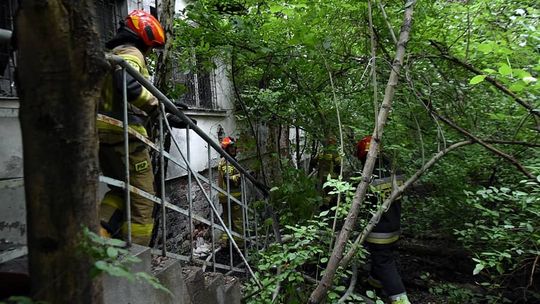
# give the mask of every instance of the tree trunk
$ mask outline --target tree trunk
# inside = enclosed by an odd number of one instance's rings
[[[157,62],[156,82],[156,87],[166,95],[168,93],[170,86],[170,81],[172,73],[172,59],[171,61],[174,35],[174,11],[175,1],[167,0],[161,0],[159,18],[165,32],[166,42],[163,51],[159,54]]]
[[[72,1],[68,0],[45,1],[21,0],[16,23],[16,36],[18,51],[17,84],[21,100],[20,117],[23,140],[29,262],[33,298],[51,303],[103,303],[101,282],[90,277],[92,262],[88,254],[80,251],[81,232],[84,225],[95,231],[98,226],[96,195],[98,180],[98,145],[95,124],[97,103],[103,78],[107,68],[102,49],[97,47],[98,36],[94,29],[94,17],[93,0]]]
[[[320,282],[310,296],[309,303],[321,303],[331,285],[344,251],[349,236],[356,222],[362,201],[363,203],[375,163],[380,139],[382,136],[384,127],[391,108],[393,98],[398,80],[398,76],[403,63],[406,45],[409,39],[409,35],[412,24],[412,17],[415,0],[409,0],[405,5],[404,20],[402,25],[392,69],[389,77],[384,97],[373,134],[373,139],[371,143],[366,162],[362,171],[362,180],[358,187],[354,196],[351,208],[337,240],[325,272]]]

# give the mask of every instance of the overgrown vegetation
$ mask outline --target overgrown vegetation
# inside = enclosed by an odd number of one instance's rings
[[[540,193],[537,180],[540,164],[539,134],[540,130],[539,94],[540,10],[536,1],[499,0],[435,1],[417,0],[413,27],[391,114],[383,136],[382,148],[408,176],[412,175],[436,153],[458,141],[473,140],[474,144],[462,147],[446,155],[407,192],[403,202],[405,234],[415,236],[436,236],[467,250],[477,266],[470,271],[470,282],[482,290],[474,291],[451,283],[436,283],[432,277],[419,278],[428,284],[432,295],[451,297],[457,303],[470,302],[519,301],[532,303],[540,299],[538,278]],[[202,0],[191,2],[184,17],[176,22],[177,38],[175,43],[187,70],[193,63],[193,58],[215,58],[204,63],[207,68],[223,62],[228,66],[239,116],[254,129],[263,125],[281,133],[292,127],[302,131],[304,141],[290,144],[289,165],[277,166],[279,178],[274,179],[273,201],[285,228],[284,233],[295,236],[285,245],[271,247],[255,257],[260,276],[267,287],[256,298],[262,303],[271,302],[279,281],[280,292],[276,301],[303,302],[313,287],[302,274],[319,276],[328,258],[333,211],[314,217],[322,199],[312,191],[315,182],[296,160],[314,158],[323,140],[339,134],[333,94],[338,101],[344,135],[345,179],[361,169],[353,157],[354,143],[374,129],[374,109],[380,105],[395,50],[394,36],[398,33],[405,1],[371,1],[376,58],[371,57],[371,42],[367,1],[336,0],[332,1],[228,1]],[[282,147],[274,147],[276,160],[261,162],[266,169],[275,170]],[[342,280],[351,276],[343,269],[334,286],[346,287]]]
[[[146,272],[136,272],[132,271],[131,266],[142,261],[137,257],[132,255],[126,246],[126,242],[118,239],[114,239],[104,238],[94,233],[86,227],[83,228],[84,240],[81,244],[81,254],[86,254],[91,256],[93,260],[93,266],[91,274],[94,277],[103,274],[126,279],[132,282],[140,282],[148,284],[154,288],[165,292],[171,294],[169,290],[159,282],[157,278]]]

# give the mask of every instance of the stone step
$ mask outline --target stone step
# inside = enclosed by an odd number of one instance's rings
[[[226,275],[224,279],[225,285],[224,284],[225,293],[225,297],[227,300],[226,304],[227,303],[241,303],[242,298],[241,289],[241,284],[239,279],[235,277],[227,276]]]
[[[205,273],[198,267],[185,267],[183,271],[184,273],[184,277],[192,303],[193,304],[241,304],[241,292],[239,280],[236,278],[225,276],[220,273]]]
[[[119,303],[133,304],[154,303],[158,303],[149,298],[155,294],[153,287],[146,282],[132,281],[122,277],[117,277],[105,275],[103,281],[104,303],[108,304]],[[129,269],[131,273],[144,272],[150,273],[151,269],[151,255],[150,248],[135,244],[134,243],[130,249],[131,254],[141,259],[141,262],[132,264]]]
[[[160,281],[160,283],[171,291],[172,295],[167,293],[156,290],[158,303],[169,304],[169,303],[182,304],[192,304],[184,279],[181,266],[180,261],[170,258],[160,264],[159,269],[153,271],[154,276]]]
[[[204,284],[205,280],[204,278],[202,269],[199,267],[191,266],[187,266],[182,269],[183,276],[188,290],[188,293],[192,304],[203,303],[198,300],[203,299],[205,293]]]
[[[225,283],[223,274],[211,272],[208,272],[203,274],[205,281],[204,287],[208,296],[208,303],[212,303],[221,304],[230,303],[225,301],[225,289],[224,287]]]

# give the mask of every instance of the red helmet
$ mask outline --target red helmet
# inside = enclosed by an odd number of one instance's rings
[[[235,139],[231,137],[226,137],[222,140],[221,145],[221,146],[223,149],[227,149],[230,146],[234,146],[236,143]]]
[[[366,136],[359,141],[358,141],[357,145],[357,149],[356,156],[361,160],[365,160],[366,157],[370,147],[371,139],[372,141],[372,136]]]
[[[161,25],[157,19],[149,13],[141,10],[134,10],[127,16],[125,20],[126,26],[136,34],[143,40],[144,44],[150,47],[162,47],[165,43],[165,36],[164,31]]]

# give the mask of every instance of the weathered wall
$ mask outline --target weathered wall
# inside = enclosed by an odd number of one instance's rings
[[[0,141],[1,145],[0,152],[0,179],[21,178],[23,175],[22,148],[22,140],[20,126],[18,117],[19,105],[18,99],[10,98],[12,99],[0,99]]]
[[[17,99],[12,98],[8,99],[0,99],[0,208],[0,251],[22,245],[26,245],[26,215],[24,193],[22,151],[22,142],[20,126],[18,116],[19,103]]]

